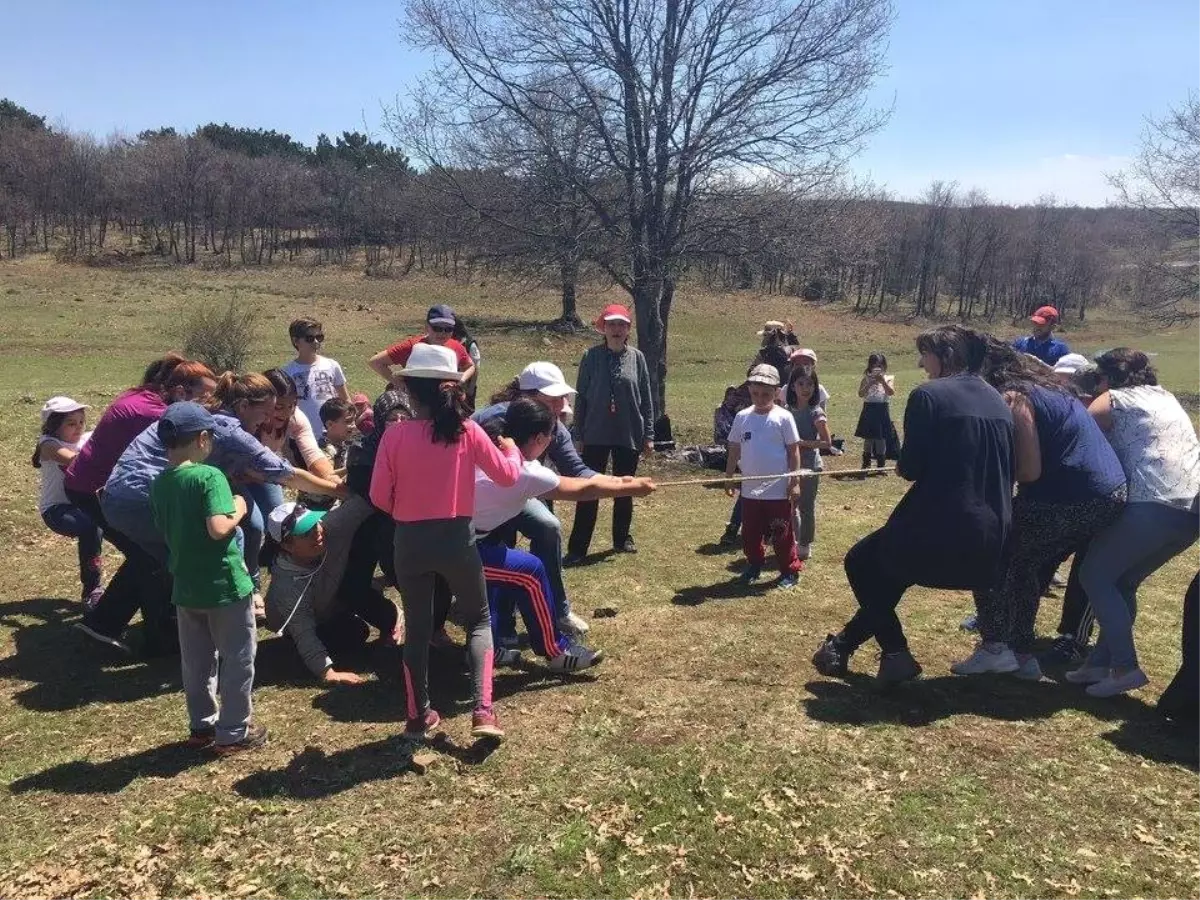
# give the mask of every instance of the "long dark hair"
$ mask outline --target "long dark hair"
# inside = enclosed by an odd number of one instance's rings
[[[514,401],[528,393],[520,388],[519,378],[514,378],[498,391],[491,396],[490,403],[495,404]]]
[[[176,351],[170,351],[149,364],[144,371],[140,388],[152,390],[161,394],[165,394],[165,386],[175,367],[187,359],[184,355]]]
[[[1145,353],[1128,347],[1120,347],[1105,352],[1095,360],[1100,375],[1107,379],[1111,388],[1158,385],[1157,373]]]
[[[461,383],[454,381],[439,381],[431,378],[404,378],[404,386],[410,396],[428,416],[431,421],[434,441],[452,445],[458,442],[465,430],[464,421],[471,415]]]
[[[957,324],[952,324],[938,327],[921,333],[916,338],[916,349],[922,353],[929,352],[938,358],[944,374],[956,374],[963,373],[978,374],[983,366],[987,349],[986,335],[973,329]]]
[[[522,397],[511,402],[504,415],[498,419],[502,424],[502,435],[510,438],[521,448],[532,438],[551,434],[555,427],[555,417],[549,409],[539,402],[530,398]]]
[[[1009,344],[1001,341],[990,335],[984,335],[986,346],[985,360],[981,372],[982,377],[1000,393],[1013,392],[1027,395],[1036,386],[1062,393],[1070,394],[1070,390],[1056,379],[1053,374],[1033,358],[1016,350]]]
[[[785,402],[788,407],[795,408],[798,399],[793,385],[801,377],[811,378],[813,385],[813,392],[808,401],[808,406],[812,408],[818,406],[820,402],[820,384],[818,375],[814,367],[810,372],[798,367],[792,372],[788,381],[785,396]]]
[[[866,367],[863,374],[869,374],[874,368],[879,368],[886,372],[888,365],[886,355],[881,352],[874,352],[869,355]]]
[[[58,430],[70,413],[55,412],[49,414],[42,428],[40,433],[41,437],[56,436]],[[31,461],[32,468],[41,469],[41,443],[40,439],[35,446]]]

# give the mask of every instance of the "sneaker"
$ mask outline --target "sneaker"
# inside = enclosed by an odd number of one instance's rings
[[[521,658],[521,654],[519,650],[514,648],[494,647],[494,666],[497,668],[507,668],[516,666]]]
[[[475,738],[487,738],[498,740],[504,738],[504,732],[494,711],[490,709],[477,709],[472,716],[471,736]]]
[[[959,627],[961,631],[969,633],[974,633],[978,631],[977,614],[971,614],[962,620]]]
[[[815,669],[821,674],[828,677],[844,677],[848,671],[848,665],[849,653],[847,653],[834,635],[828,634],[826,638],[818,648],[812,659],[812,663]]]
[[[590,626],[588,622],[572,611],[568,611],[558,619],[557,623],[560,629],[566,634],[577,637],[585,635],[590,631]]]
[[[1016,672],[1020,668],[1020,664],[1010,648],[1005,644],[997,642],[980,642],[968,658],[950,665],[951,672],[957,675],[968,675],[1006,673]]]
[[[1043,678],[1043,673],[1038,660],[1033,654],[1017,654],[1016,657],[1019,667],[1013,673],[1017,679],[1031,681],[1039,681]]]
[[[403,736],[407,741],[421,741],[427,739],[437,728],[440,724],[440,715],[430,707],[425,712],[423,716],[413,719],[407,719]]]
[[[221,756],[226,756],[245,751],[259,749],[267,743],[268,733],[266,726],[253,722],[248,728],[246,734],[241,740],[227,744],[212,744],[212,750]]]
[[[98,586],[90,591],[82,598],[85,610],[90,611],[96,607],[104,593],[104,589]]]
[[[604,658],[604,650],[593,650],[579,644],[573,644],[548,662],[548,667],[552,672],[565,673],[577,671],[595,666],[602,662]]]
[[[628,537],[618,545],[614,546],[614,550],[621,553],[636,554],[637,552],[637,548],[635,543],[631,537]]]
[[[1080,661],[1083,655],[1083,650],[1076,642],[1072,634],[1060,634],[1053,642],[1051,650],[1048,655],[1051,661],[1062,664],[1068,664]]]
[[[1141,669],[1136,667],[1118,676],[1113,669],[1105,679],[1092,684],[1086,688],[1086,692],[1089,696],[1101,698],[1114,696],[1144,687],[1149,683],[1149,679]]]
[[[1109,668],[1090,666],[1086,665],[1065,673],[1065,680],[1073,684],[1089,685],[1097,683],[1107,678],[1109,674]]]
[[[748,585],[758,581],[761,576],[761,567],[752,564],[748,564],[737,577],[738,582]]]
[[[719,546],[735,546],[739,540],[739,528],[731,525],[728,525],[719,541]]]
[[[577,553],[573,551],[569,551],[562,559],[562,565],[565,569],[577,566],[583,563],[586,558],[586,554]]]
[[[875,682],[883,686],[895,685],[918,678],[922,672],[922,668],[908,650],[881,654],[880,663]]]
[[[799,560],[803,561],[808,560],[811,556],[811,544],[798,544],[797,547]]]
[[[800,578],[798,573],[792,573],[788,572],[781,575],[777,582],[776,587],[779,589],[792,589],[798,586]]]
[[[116,636],[109,635],[87,624],[85,620],[73,624],[74,628],[95,640],[99,642],[118,649],[125,653],[131,654],[132,651],[129,645],[125,643]]]
[[[1056,571],[1052,577],[1049,585],[1054,588],[1062,589],[1066,588],[1069,581]]]
[[[215,727],[209,727],[200,729],[192,729],[185,743],[188,748],[205,749],[210,747],[215,743],[216,731]]]

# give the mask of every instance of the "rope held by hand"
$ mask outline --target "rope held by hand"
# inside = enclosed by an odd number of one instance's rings
[[[788,472],[753,476],[741,475],[712,478],[702,478],[660,482],[655,482],[655,488],[694,485],[717,485],[791,477],[807,478],[824,476],[831,477],[844,477],[858,475],[882,474],[894,472],[896,467],[842,470],[822,470],[800,469]]]

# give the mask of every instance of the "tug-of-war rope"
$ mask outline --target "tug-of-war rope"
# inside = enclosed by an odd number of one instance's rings
[[[699,478],[660,482],[655,480],[655,488],[695,485],[719,485],[742,482],[794,477],[807,478],[821,476],[835,478],[850,477],[860,475],[864,476],[891,473],[895,471],[894,467],[840,470],[814,470],[803,468],[788,472],[762,475],[740,475],[711,478]]]

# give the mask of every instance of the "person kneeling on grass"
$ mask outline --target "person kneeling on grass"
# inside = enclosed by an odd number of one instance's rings
[[[545,565],[531,553],[506,546],[501,527],[524,509],[527,501],[536,498],[574,502],[623,497],[643,497],[655,490],[649,478],[593,479],[563,477],[538,462],[553,440],[557,421],[553,412],[538,401],[522,397],[509,403],[504,415],[490,419],[485,429],[495,441],[507,436],[516,444],[524,460],[518,481],[509,487],[498,485],[485,472],[476,468],[473,524],[487,587],[495,645],[501,648],[511,636],[496,633],[502,623],[511,621],[512,605],[519,609],[536,652],[548,659],[551,671],[567,672],[594,666],[602,660],[603,653],[573,642],[558,629],[562,611],[557,610]],[[515,663],[516,651],[497,651],[498,662]]]
[[[365,646],[371,625],[379,629],[382,640],[393,645],[399,642],[398,609],[370,584],[376,561],[372,529],[361,528],[376,511],[364,497],[352,494],[332,512],[310,509],[300,503],[286,502],[268,514],[267,533],[279,546],[266,599],[267,627],[292,639],[307,668],[322,682],[357,684],[363,680],[356,674],[335,669],[330,653],[348,652]]]
[[[176,607],[183,684],[190,723],[189,747],[213,747],[220,755],[261,747],[267,741],[267,728],[251,721],[256,632],[252,601],[253,583],[233,537],[239,523],[248,511],[244,497],[234,495],[223,471],[203,463],[212,451],[216,420],[206,409],[190,401],[171,405],[157,424],[158,436],[167,449],[168,467],[151,483],[150,504],[155,525],[161,530],[169,551],[169,567],[173,580],[172,601]]]
[[[742,484],[743,547],[748,563],[738,580],[748,585],[759,579],[765,558],[764,538],[769,535],[773,543],[781,575],[777,586],[792,589],[798,582],[798,573],[803,569],[794,532],[792,506],[800,496],[800,478],[781,475],[800,469],[800,439],[794,416],[774,401],[781,381],[776,367],[764,364],[753,366],[747,378],[752,406],[737,413],[728,436],[727,476],[733,476],[740,465],[744,475],[755,476],[780,473],[780,477],[747,481]],[[732,497],[737,489],[731,486],[726,492]]]

